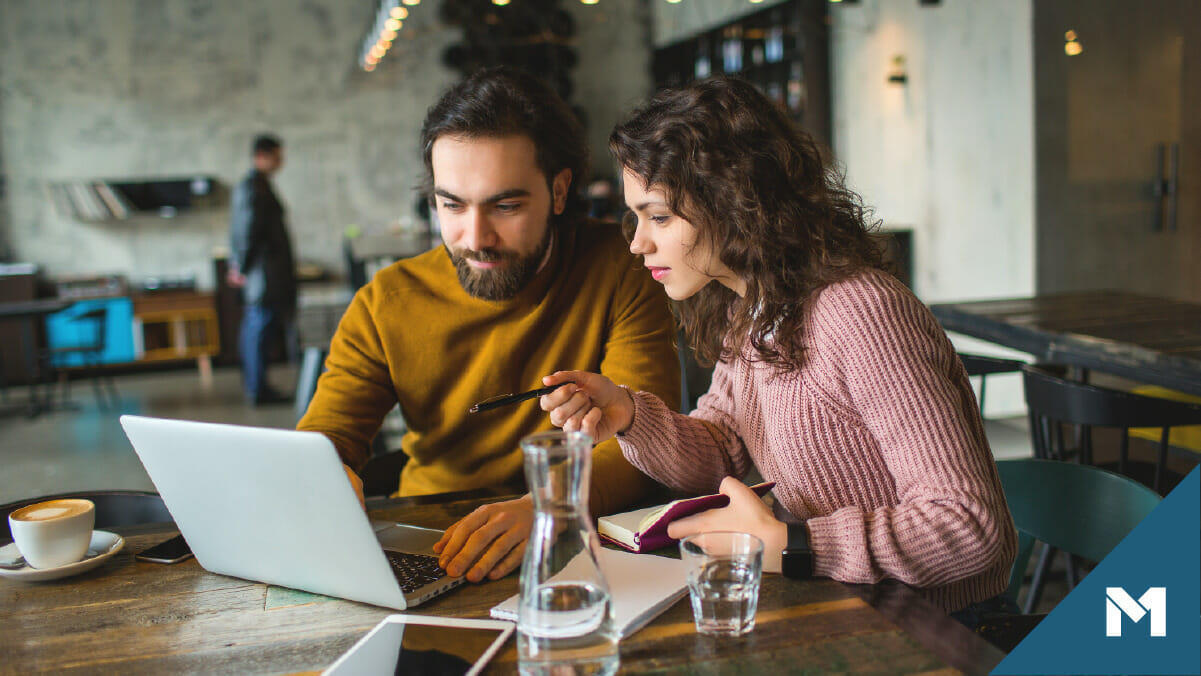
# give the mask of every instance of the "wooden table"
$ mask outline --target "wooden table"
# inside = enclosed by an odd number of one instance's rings
[[[1047,295],[1026,298],[933,305],[931,309],[946,330],[960,333],[1032,354],[1037,360],[1099,371],[1132,380],[1201,395],[1201,305],[1117,291],[1090,291]]]
[[[172,566],[135,562],[132,554],[176,532],[171,527],[158,526],[129,530],[126,549],[94,572],[61,581],[23,584],[0,578],[0,672],[139,672],[278,673],[322,670],[391,611],[208,573],[193,560]],[[688,602],[684,598],[648,626],[621,643],[622,672],[782,673],[788,671],[906,673],[986,673],[1002,659],[1002,653],[900,585],[850,586],[824,579],[799,582],[768,574],[764,577],[755,631],[740,639],[715,639],[695,634]],[[518,591],[516,574],[499,581],[457,589],[415,609],[417,613],[485,619],[491,607]],[[390,500],[371,516],[442,528],[489,499],[433,497]],[[512,640],[489,668],[490,673],[514,673],[517,664]]]

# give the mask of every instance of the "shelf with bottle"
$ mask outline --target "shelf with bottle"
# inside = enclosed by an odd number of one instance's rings
[[[744,79],[755,85],[771,99],[787,109],[794,119],[824,143],[829,143],[829,69],[827,8],[823,0],[792,0],[711,28],[690,38],[655,50],[653,71],[657,87],[680,87],[694,81],[717,75],[728,75]]]

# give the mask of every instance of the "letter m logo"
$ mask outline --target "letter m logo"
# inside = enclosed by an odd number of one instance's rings
[[[1122,587],[1106,587],[1106,637],[1122,637],[1122,614],[1126,615],[1135,623],[1140,622],[1146,615],[1150,614],[1150,637],[1166,637],[1166,587],[1150,587],[1136,602]]]

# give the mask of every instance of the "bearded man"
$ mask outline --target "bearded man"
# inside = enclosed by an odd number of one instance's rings
[[[651,391],[678,406],[680,379],[670,308],[656,283],[631,255],[617,225],[586,220],[576,185],[585,178],[588,154],[581,127],[567,105],[539,79],[508,68],[484,70],[449,89],[427,114],[421,135],[428,190],[445,245],[384,269],[357,293],[338,327],[315,396],[297,429],[323,432],[333,441],[355,483],[386,413],[398,403],[409,428],[400,445],[408,457],[396,494],[405,496],[494,487],[525,493],[521,437],[554,428],[535,400],[472,414],[467,409],[488,397],[540,388],[542,375],[561,370],[597,371],[636,390]],[[473,581],[501,577],[519,566],[534,514],[530,495],[484,506],[450,527],[435,549],[446,572]],[[594,448],[590,494],[594,514],[615,513],[635,501],[653,484],[625,460],[614,439]]]

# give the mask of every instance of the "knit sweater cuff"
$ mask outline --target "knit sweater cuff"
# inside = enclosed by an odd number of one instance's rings
[[[809,545],[814,557],[814,576],[844,579],[848,570],[856,567],[849,561],[843,561],[847,549],[840,544],[851,534],[840,531],[842,525],[839,520],[827,517],[810,518],[805,522],[809,535]]]
[[[625,432],[616,434],[616,436],[624,451],[628,445],[636,447],[646,447],[653,437],[655,431],[653,406],[643,399],[654,395],[646,392],[635,392],[627,386],[621,385],[630,395],[634,405],[634,411],[631,424]]]

